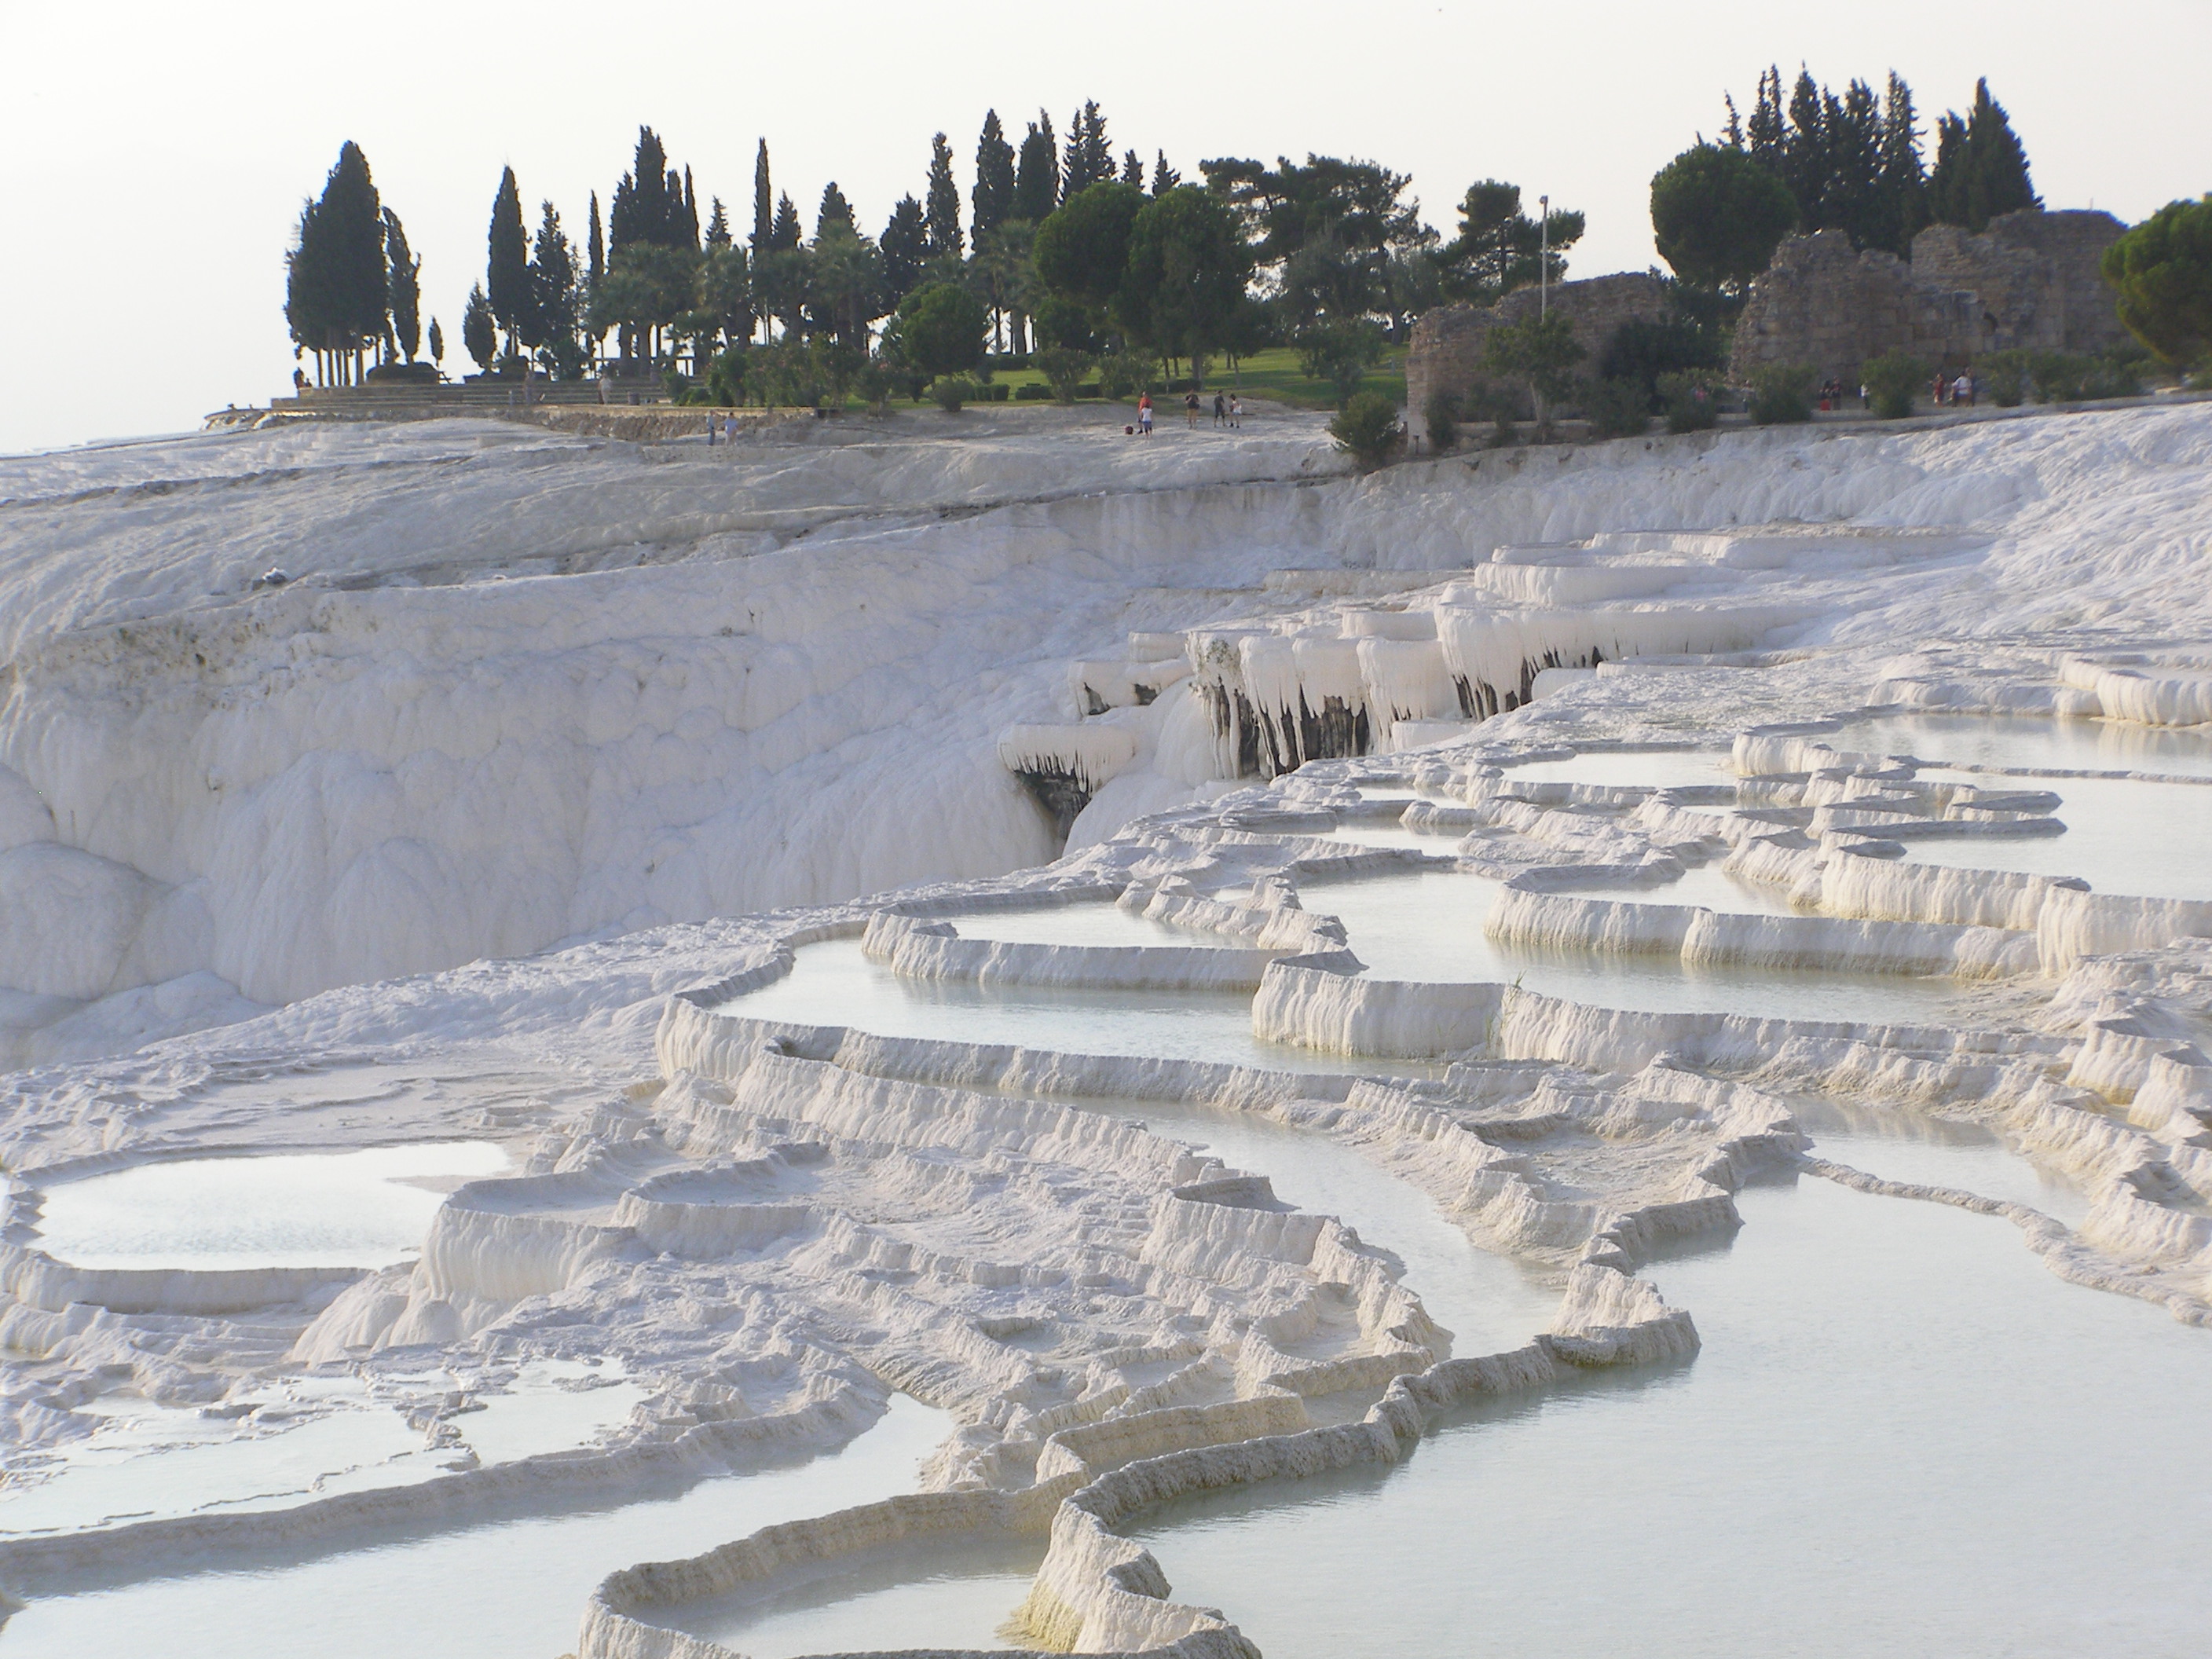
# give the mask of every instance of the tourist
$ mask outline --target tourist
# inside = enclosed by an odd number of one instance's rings
[[[1863,412],[1870,409],[1870,396],[1869,386],[1863,380],[1858,390]]]
[[[1218,428],[1225,425],[1227,421],[1227,404],[1224,395],[1217,390],[1212,404],[1214,426]]]
[[[1971,408],[1974,404],[1974,388],[1972,380],[1968,371],[1962,369],[1953,384],[1952,392],[1952,399],[1954,404],[1962,403]]]
[[[295,365],[292,379],[295,396],[303,394],[307,388],[307,380],[301,368]]]
[[[1933,402],[1939,408],[1944,404],[1948,380],[1943,372],[1939,368],[1935,377],[1932,391]]]
[[[1148,391],[1140,394],[1138,408],[1138,431],[1140,435],[1151,435],[1153,426],[1153,405]]]
[[[1186,394],[1185,402],[1188,429],[1195,429],[1200,407],[1200,398],[1196,390],[1193,389]]]
[[[1232,394],[1230,400],[1230,425],[1233,430],[1240,427],[1243,407],[1240,396]]]

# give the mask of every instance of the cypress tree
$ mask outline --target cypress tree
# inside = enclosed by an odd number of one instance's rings
[[[700,245],[700,231],[694,184],[690,168],[687,164],[682,170],[682,198],[689,234],[687,245],[696,248]]]
[[[480,372],[489,374],[497,354],[496,320],[481,284],[472,287],[464,313],[463,346],[479,366]]]
[[[494,204],[488,232],[487,298],[493,316],[508,331],[510,351],[516,350],[532,309],[527,239],[522,218],[518,183],[512,167],[505,167]]]
[[[763,137],[758,141],[754,181],[753,222],[750,243],[756,258],[773,246],[772,237],[774,217],[768,147]]]
[[[366,157],[350,140],[343,145],[319,199],[303,206],[295,246],[288,255],[287,319],[297,343],[317,353],[319,379],[325,384],[357,380],[359,350],[385,333],[390,297],[385,252],[386,232],[383,213]]]
[[[721,199],[718,196],[712,198],[710,220],[704,235],[704,246],[710,250],[726,248],[732,246],[733,241],[726,210]]]
[[[1041,110],[1038,122],[1030,123],[1020,148],[1012,216],[1035,226],[1053,211],[1059,200],[1059,170],[1057,142],[1048,114]]]
[[[1953,111],[1938,118],[1936,159],[1928,179],[1928,198],[1932,219],[1938,223],[1966,224],[1967,221],[1966,177],[1966,124]]]
[[[1991,219],[2015,210],[2041,208],[2041,200],[2033,187],[2024,147],[2012,129],[2005,109],[1990,95],[1985,77],[1978,81],[1976,100],[1966,121],[1966,141],[1967,225],[1977,232],[1984,229]]]
[[[328,384],[328,365],[326,361],[329,306],[326,291],[326,250],[319,223],[317,204],[312,198],[303,203],[292,246],[287,252],[287,293],[284,310],[289,330],[296,347],[315,353],[317,385]]]
[[[944,132],[933,136],[925,210],[931,258],[960,258],[964,249],[960,220],[959,194],[953,178],[951,152]]]
[[[994,108],[987,112],[977,147],[975,181],[971,197],[971,232],[978,241],[1012,215],[1016,187],[1015,151],[1006,137]]]
[[[1753,111],[1748,126],[1749,149],[1753,158],[1780,175],[1785,129],[1782,112],[1778,69],[1771,66],[1760,77]]]
[[[430,355],[434,363],[441,364],[445,346],[445,341],[441,326],[438,319],[434,315],[429,323],[428,338]]]
[[[635,233],[630,237],[616,236],[617,246],[629,240],[666,246],[673,216],[670,198],[670,176],[664,146],[650,127],[641,126],[635,157],[632,197]]]
[[[1146,181],[1145,170],[1138,152],[1133,148],[1125,152],[1120,181],[1142,190]]]
[[[818,207],[816,236],[819,240],[833,225],[841,224],[848,230],[855,230],[853,209],[834,179],[825,185]]]
[[[1888,77],[1881,123],[1876,195],[1881,235],[1875,245],[1902,256],[1908,254],[1913,236],[1928,222],[1927,188],[1912,96],[1909,85],[1893,70]]]
[[[925,216],[921,204],[910,192],[896,204],[878,244],[883,262],[886,293],[893,306],[921,285],[922,270],[928,254],[928,239]]]
[[[1072,118],[1062,169],[1060,200],[1067,201],[1093,183],[1109,181],[1115,177],[1114,161],[1103,118],[1095,100],[1088,100]]]
[[[672,167],[666,171],[665,184],[666,215],[659,240],[662,246],[696,250],[700,238],[696,210],[685,175]]]
[[[1878,101],[1869,84],[1855,78],[1840,100],[1823,88],[1822,110],[1829,170],[1824,192],[1828,223],[1845,230],[1857,248],[1883,245],[1885,233],[1879,194],[1881,124]]]
[[[610,250],[617,253],[638,240],[636,195],[634,174],[626,171],[618,179],[612,193],[608,228]]]
[[[541,222],[535,237],[530,269],[531,301],[525,331],[525,343],[533,348],[553,347],[557,362],[562,360],[565,345],[573,343],[577,320],[578,298],[574,256],[552,202],[542,203]]]
[[[413,363],[420,346],[420,319],[419,258],[412,256],[399,217],[388,208],[384,210],[386,234],[386,257],[388,271],[388,310],[392,336],[406,362]]]
[[[590,195],[588,233],[588,270],[590,282],[596,285],[605,274],[605,246],[599,205],[595,191]]]
[[[773,252],[798,248],[803,241],[803,229],[799,217],[787,193],[780,193],[769,238],[769,247]]]
[[[1168,165],[1164,150],[1159,150],[1152,173],[1152,193],[1156,197],[1164,196],[1182,181],[1180,172]]]
[[[1831,222],[1826,214],[1826,188],[1831,171],[1824,110],[1819,88],[1808,71],[1802,67],[1788,105],[1789,125],[1782,143],[1782,176],[1798,204],[1801,224],[1808,231],[1825,228]]]

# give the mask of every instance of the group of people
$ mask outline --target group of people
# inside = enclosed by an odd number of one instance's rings
[[[1939,369],[1935,377],[1932,388],[1933,400],[1937,406],[1974,406],[1976,400],[1976,384],[1970,372],[1962,368],[1954,379]]]
[[[1817,390],[1817,407],[1824,413],[1843,409],[1845,397],[1843,385],[1838,377],[1832,376],[1820,383]],[[1862,407],[1867,407],[1869,401],[1868,388],[1862,383],[1859,391]]]
[[[1243,407],[1240,396],[1217,391],[1212,398],[1213,425],[1218,428],[1240,428]],[[1149,391],[1140,393],[1133,433],[1138,435],[1150,435],[1155,428],[1155,411]],[[1196,429],[1203,408],[1200,394],[1194,388],[1184,396],[1187,427]]]

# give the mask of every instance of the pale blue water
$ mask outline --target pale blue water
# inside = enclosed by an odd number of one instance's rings
[[[1730,1246],[1650,1270],[1669,1302],[1692,1310],[1705,1344],[1695,1362],[1654,1374],[1589,1377],[1551,1394],[1463,1413],[1402,1465],[1178,1502],[1133,1528],[1160,1558],[1178,1599],[1222,1607],[1272,1659],[1422,1659],[1438,1654],[1623,1654],[1755,1659],[1778,1655],[2181,1656],[2202,1653],[2212,1601],[2202,1548],[2212,1531],[2212,1334],[2178,1325],[2159,1309],[2061,1282],[2024,1249],[2006,1221],[1807,1182],[1741,1195],[1747,1226]]]

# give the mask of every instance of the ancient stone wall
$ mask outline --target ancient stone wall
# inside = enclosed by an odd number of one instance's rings
[[[1763,364],[1800,362],[1852,385],[1867,358],[1897,350],[1958,366],[1989,351],[2013,348],[2096,352],[2126,337],[2098,268],[2100,255],[2124,228],[2105,212],[2027,210],[1999,217],[1980,235],[1948,225],[1930,226],[1914,240],[1910,264],[1880,250],[1854,251],[1844,233],[1832,230],[1784,240],[1768,270],[1756,280],[1737,325],[1732,374],[1741,382]]]
[[[1433,309],[1417,319],[1407,362],[1407,409],[1417,423],[1431,392],[1439,389],[1463,392],[1485,376],[1482,366],[1491,331],[1499,326],[1515,325],[1537,316],[1542,301],[1537,288],[1517,289],[1492,308],[1458,304]],[[1669,313],[1666,284],[1649,272],[1624,272],[1555,285],[1549,289],[1548,308],[1567,317],[1574,336],[1585,350],[1585,368],[1594,368],[1613,332],[1623,323],[1635,319],[1658,320]]]

